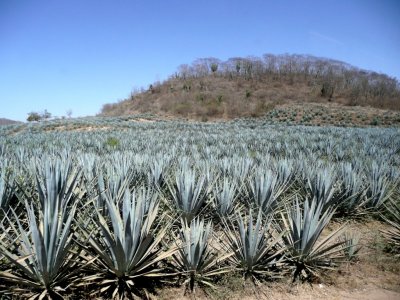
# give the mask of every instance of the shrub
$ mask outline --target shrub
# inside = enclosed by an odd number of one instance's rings
[[[120,142],[117,138],[113,137],[108,137],[105,143],[106,145],[110,147],[115,148],[119,146]]]

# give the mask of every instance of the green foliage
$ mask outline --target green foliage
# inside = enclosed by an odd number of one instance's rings
[[[45,111],[41,113],[37,112],[32,112],[28,113],[27,121],[29,122],[33,122],[33,121],[37,122],[42,120],[46,120],[51,118],[51,113],[46,110],[43,110]]]
[[[113,137],[108,137],[105,143],[106,145],[110,147],[115,148],[119,146],[120,142],[117,138]]]
[[[28,116],[27,121],[29,122],[36,121],[36,122],[41,120],[41,117],[39,113],[35,112],[32,112],[28,114]]]
[[[205,95],[201,93],[200,93],[196,95],[196,101],[203,102],[204,102],[205,98]]]
[[[216,63],[212,63],[210,67],[210,68],[213,74],[214,73],[218,70],[218,64]]]
[[[374,118],[373,119],[370,123],[370,125],[375,126],[381,125],[380,124],[381,122],[379,118],[376,117]]]

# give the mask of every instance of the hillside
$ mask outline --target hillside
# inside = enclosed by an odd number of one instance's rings
[[[4,118],[0,118],[0,126],[3,125],[9,125],[21,123],[21,122],[8,119]]]
[[[344,109],[356,106],[370,107],[381,109],[383,115],[400,109],[400,85],[397,80],[386,75],[359,69],[346,63],[334,60],[301,55],[273,55],[267,54],[260,58],[256,57],[244,58],[233,58],[223,61],[213,58],[198,59],[190,65],[181,65],[176,73],[164,82],[151,84],[148,89],[133,93],[129,98],[113,104],[105,104],[102,109],[100,115],[105,116],[113,116],[126,115],[137,113],[151,113],[160,115],[201,120],[226,119],[241,117],[257,117],[264,116],[274,109],[284,110],[292,106],[306,106],[310,103],[314,105],[319,104],[329,111],[331,103]]]

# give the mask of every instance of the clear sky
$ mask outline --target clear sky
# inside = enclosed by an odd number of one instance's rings
[[[246,56],[260,56],[265,53],[280,54],[287,53],[308,54],[342,60],[358,67],[385,73],[400,80],[400,0],[335,0],[331,1],[317,0],[280,1],[230,0],[165,1],[113,0],[0,0],[0,117],[24,121],[28,112],[47,110],[57,116],[65,115],[70,108],[75,116],[93,115],[99,112],[103,104],[114,102],[127,97],[133,89],[147,86],[154,81],[163,80],[175,72],[180,64],[190,63],[197,58],[214,57],[225,60],[231,57]]]

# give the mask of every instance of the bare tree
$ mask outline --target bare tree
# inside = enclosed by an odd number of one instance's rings
[[[46,110],[48,109],[45,109],[42,114],[42,116],[41,114],[42,119],[47,120],[51,118],[52,117],[51,113]]]

